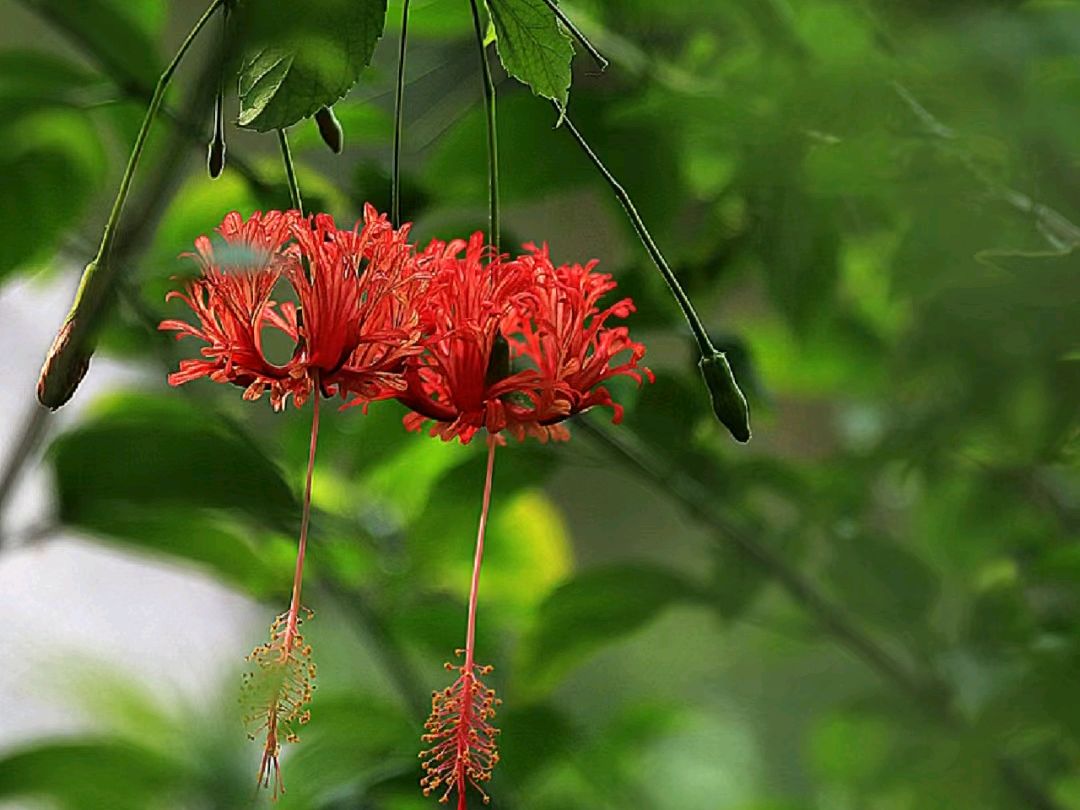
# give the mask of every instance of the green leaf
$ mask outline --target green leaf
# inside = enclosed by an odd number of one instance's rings
[[[50,54],[28,50],[10,50],[0,54],[0,120],[11,121],[16,115],[50,106],[69,106],[77,103],[80,94],[99,81],[94,75],[77,64]]]
[[[840,258],[840,237],[834,225],[828,200],[810,196],[799,186],[786,184],[764,192],[760,201],[759,245],[764,266],[766,285],[774,304],[800,335],[805,334],[813,322],[819,320],[823,313],[831,312],[839,280]]]
[[[809,756],[813,769],[828,781],[860,785],[870,785],[880,778],[882,771],[894,762],[896,730],[883,718],[849,711],[829,717],[811,734]]]
[[[252,443],[246,441],[219,421],[175,398],[129,395],[114,397],[89,420],[61,436],[52,444],[51,457],[56,476],[61,520],[77,525],[108,526],[110,510],[126,505],[141,508],[198,508],[235,510],[270,528],[291,530],[298,508],[293,493],[273,463]]]
[[[32,0],[31,4],[47,19],[63,20],[63,27],[75,31],[88,42],[88,50],[105,55],[109,63],[116,66],[118,71],[138,79],[150,86],[156,79],[162,68],[155,39],[156,29],[163,18],[162,1],[132,3],[121,0]]]
[[[530,87],[534,94],[556,101],[566,107],[571,80],[571,63],[574,53],[570,39],[559,23],[554,13],[543,0],[486,0],[497,35],[497,50],[501,61],[508,73]]]
[[[239,77],[240,112],[238,124],[262,132],[287,127],[342,98],[354,84],[370,61],[385,24],[386,0],[312,0],[302,3],[282,3],[278,0],[250,0],[242,9],[242,28],[245,35],[244,54]]]
[[[184,771],[172,762],[147,749],[114,740],[98,738],[79,738],[68,741],[46,742],[7,754],[0,762],[0,798],[9,799],[20,797],[49,797],[60,801],[64,807],[135,809],[165,800],[169,788],[176,788]]]
[[[7,126],[0,127],[0,137],[7,146],[0,155],[0,173],[9,188],[19,191],[0,196],[0,237],[5,245],[0,255],[0,279],[18,268],[55,250],[62,234],[79,218],[101,184],[105,165],[104,151],[97,135],[84,116],[64,109],[50,109],[20,116]]]
[[[645,565],[627,564],[583,572],[558,588],[540,605],[535,624],[523,642],[520,662],[516,672],[529,695],[540,695],[550,689],[568,672],[606,644],[619,640],[644,626],[666,608],[680,601],[700,601],[703,597],[697,585],[674,571]]]
[[[136,504],[112,504],[107,509],[87,510],[68,522],[78,528],[106,538],[141,553],[187,561],[208,569],[217,576],[257,597],[278,593],[284,581],[275,575],[287,576],[287,571],[271,563],[243,525],[193,505],[184,507],[140,506]]]

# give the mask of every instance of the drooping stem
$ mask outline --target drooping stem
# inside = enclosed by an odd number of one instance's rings
[[[402,141],[403,111],[409,6],[409,0],[403,0],[401,28],[398,57],[394,115],[391,191],[391,218],[393,226],[397,228],[401,226],[400,203],[400,162]]]
[[[97,323],[97,314],[112,292],[112,274],[108,259],[116,237],[122,213],[153,122],[156,117],[173,76],[193,42],[216,11],[223,6],[225,0],[212,0],[182,43],[175,55],[158,79],[126,166],[95,257],[85,268],[72,306],[46,358],[38,385],[38,399],[47,407],[58,408],[69,399],[85,373],[92,350],[89,344]]]
[[[489,243],[499,251],[501,233],[499,191],[497,130],[496,121],[496,92],[486,48],[483,26],[477,0],[470,1],[481,65],[484,92],[487,135],[487,151],[489,198]]]
[[[157,114],[171,80],[186,53],[202,29],[225,0],[213,0],[196,23],[185,39],[169,64],[159,78],[132,150],[106,225],[97,256],[99,261],[106,256],[111,248],[132,181],[152,124]]]
[[[308,460],[300,531],[291,600],[286,627],[286,634],[282,649],[291,650],[290,642],[296,634],[301,600],[302,581],[310,516],[313,475],[319,426],[319,411],[320,395],[318,385],[313,389],[313,409]]]
[[[465,656],[463,671],[470,672],[474,666],[475,630],[479,583],[484,547],[485,533],[490,509],[496,441],[496,436],[489,435],[487,439],[488,449],[485,482],[477,538],[469,599]]]
[[[595,62],[601,71],[606,70],[609,62],[565,13],[554,0],[544,0],[558,19],[586,51]]]
[[[606,181],[626,212],[638,236],[670,289],[681,309],[694,335],[702,355],[708,357],[717,352],[689,297],[685,292],[648,230],[629,195],[589,145],[562,108],[555,104],[561,115],[561,124],[572,136]]]
[[[299,212],[303,213],[302,201],[294,164],[288,142],[286,133],[284,129],[277,130],[279,143],[286,172],[287,179],[292,207]]]
[[[680,307],[697,343],[700,352],[699,369],[709,393],[714,414],[737,441],[744,443],[751,439],[750,418],[748,403],[736,380],[731,366],[724,353],[716,349],[692,303],[649,232],[629,195],[589,145],[559,104],[554,104],[560,116],[560,125],[566,128],[609,185],[627,214],[636,232]]]

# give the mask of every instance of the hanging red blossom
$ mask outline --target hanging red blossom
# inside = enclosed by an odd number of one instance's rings
[[[622,410],[602,383],[617,375],[653,379],[651,371],[639,366],[645,347],[631,340],[625,326],[608,325],[612,318],[625,318],[635,310],[629,297],[601,309],[598,301],[617,286],[610,275],[594,272],[595,263],[554,266],[546,246],[525,245],[526,254],[509,261],[490,252],[478,232],[467,244],[458,240],[443,247],[439,267],[420,305],[424,352],[409,359],[405,375],[407,389],[397,397],[413,411],[404,421],[414,431],[433,420],[432,434],[466,443],[483,427],[493,436],[505,430],[517,438],[566,439],[563,420],[597,405],[612,407],[615,422],[621,421]]]
[[[255,400],[268,390],[273,408],[283,409],[290,395],[299,408],[314,392],[310,443],[299,540],[289,609],[273,622],[270,642],[255,649],[248,659],[252,666],[246,681],[249,724],[265,738],[258,783],[272,789],[275,798],[285,790],[279,767],[281,743],[298,741],[297,728],[307,722],[315,668],[300,631],[302,578],[305,559],[321,396],[351,396],[365,402],[394,395],[404,389],[404,360],[419,351],[419,317],[412,303],[425,285],[423,266],[428,260],[407,243],[408,226],[396,230],[370,206],[366,206],[364,224],[351,231],[339,230],[329,216],[303,217],[298,211],[257,213],[246,220],[231,212],[217,230],[224,244],[216,249],[205,235],[197,240],[195,257],[202,267],[200,276],[167,297],[183,300],[197,317],[197,326],[181,320],[165,320],[158,328],[202,340],[201,358],[184,360],[168,380],[175,386],[203,377],[244,387],[244,399]],[[276,364],[267,358],[263,345],[264,330],[275,330],[293,342],[293,352],[284,364]],[[292,300],[273,301],[274,289],[283,280]]]
[[[433,693],[431,714],[426,724],[421,757],[423,792],[446,804],[456,792],[458,810],[466,810],[469,788],[476,790],[485,804],[490,800],[484,788],[499,757],[496,743],[498,731],[492,724],[499,699],[480,679],[492,670],[475,662],[475,634],[479,584],[492,491],[495,449],[504,430],[519,439],[531,434],[542,440],[568,438],[561,422],[596,405],[611,407],[617,423],[623,414],[603,383],[621,374],[639,381],[653,374],[639,364],[644,354],[644,346],[631,340],[626,326],[610,323],[634,312],[629,298],[601,309],[600,300],[616,286],[611,276],[594,272],[595,264],[553,266],[547,247],[525,246],[526,254],[508,261],[485,246],[479,232],[468,241],[435,246],[429,252],[439,265],[419,304],[423,352],[408,359],[405,372],[406,390],[397,397],[414,411],[405,418],[406,426],[417,431],[431,420],[431,434],[468,443],[481,428],[487,431],[487,465],[469,596],[463,664],[445,666],[459,675],[451,686]]]
[[[326,396],[353,394],[367,401],[391,396],[405,386],[401,376],[404,359],[417,350],[418,322],[410,302],[422,283],[421,262],[407,240],[408,226],[395,231],[384,217],[367,205],[363,225],[352,231],[339,230],[327,214],[304,218],[297,211],[256,213],[246,221],[237,213],[228,214],[218,230],[225,247],[216,249],[205,235],[197,240],[195,257],[201,265],[201,276],[166,297],[182,299],[197,316],[198,326],[179,320],[165,320],[159,328],[204,341],[200,359],[181,360],[180,369],[168,378],[176,386],[202,377],[243,386],[245,399],[256,399],[268,390],[273,408],[282,409],[290,395],[301,406],[317,384]],[[281,365],[269,361],[263,348],[264,329],[278,329],[295,343],[292,357]],[[284,278],[294,299],[277,303],[272,297],[277,283]]]

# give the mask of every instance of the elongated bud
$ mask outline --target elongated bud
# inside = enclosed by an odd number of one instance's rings
[[[748,404],[736,381],[727,358],[723,352],[715,351],[709,356],[702,356],[699,362],[699,367],[710,394],[714,413],[719,421],[725,426],[736,440],[742,443],[748,442],[751,437]]]
[[[208,173],[211,179],[215,179],[221,175],[225,166],[226,147],[224,133],[223,107],[226,55],[226,46],[228,38],[228,20],[231,3],[227,2],[222,8],[222,26],[220,64],[221,70],[215,99],[213,136],[208,149]]]
[[[509,344],[502,335],[498,334],[495,338],[492,348],[485,377],[486,385],[491,386],[509,377],[511,372],[510,365]]]
[[[215,100],[214,125],[213,135],[208,150],[208,174],[214,180],[221,175],[225,165],[225,159],[226,147],[224,135],[223,108],[223,89],[219,86]]]
[[[343,147],[343,130],[331,107],[322,107],[314,116],[320,135],[328,147],[336,154],[341,154]]]
[[[88,370],[91,351],[72,343],[72,334],[76,326],[77,310],[76,306],[57,334],[46,356],[40,373],[36,391],[39,402],[52,410],[56,410],[70,400]],[[77,301],[81,300],[82,289],[85,288],[87,278],[93,275],[97,268],[96,262],[91,261],[84,271],[83,284]]]

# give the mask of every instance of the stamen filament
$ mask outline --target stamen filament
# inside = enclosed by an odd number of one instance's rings
[[[481,514],[479,523],[468,607],[468,617],[464,667],[467,672],[474,666],[475,628],[479,580],[482,562],[486,527],[488,519],[492,489],[496,440],[495,436],[489,434],[487,438],[488,450],[486,472]]]
[[[319,413],[320,393],[317,381],[313,391],[313,413],[311,427],[309,453],[302,513],[301,526],[299,538],[291,601],[287,620],[284,650],[291,650],[290,641],[297,631],[297,622],[300,609],[303,569],[306,552],[307,537],[310,518],[313,477],[319,426]]]

